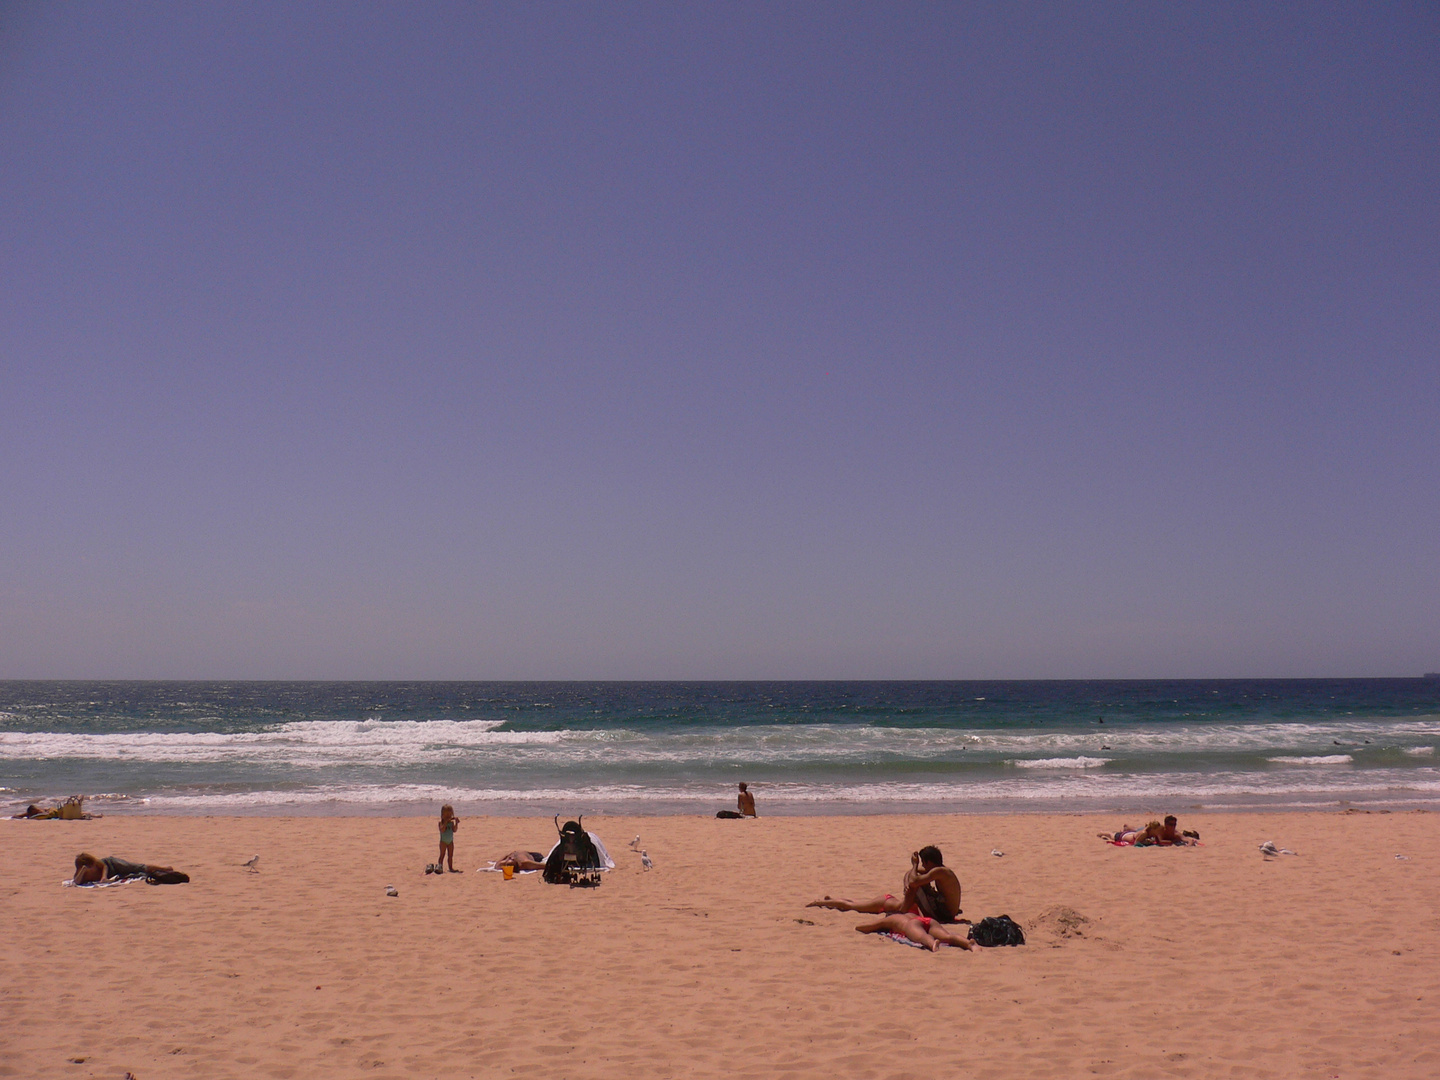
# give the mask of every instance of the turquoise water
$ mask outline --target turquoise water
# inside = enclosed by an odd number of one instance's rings
[[[463,683],[0,682],[0,797],[8,806],[82,792],[103,812],[268,813],[428,813],[442,800],[473,813],[706,812],[731,804],[737,779],[754,784],[763,813],[1073,810],[1227,807],[1423,806],[1440,802],[1440,679],[1036,682]]]

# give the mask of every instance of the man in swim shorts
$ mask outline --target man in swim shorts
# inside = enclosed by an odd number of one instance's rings
[[[956,923],[961,913],[961,885],[954,871],[944,866],[941,851],[931,844],[911,854],[911,868],[902,878],[903,894],[899,897],[889,894],[864,902],[826,897],[806,905],[836,910],[888,915],[907,914],[931,919],[941,923]]]

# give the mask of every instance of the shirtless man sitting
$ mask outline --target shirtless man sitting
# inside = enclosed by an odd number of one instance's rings
[[[806,906],[883,915],[905,914],[931,919],[940,923],[953,923],[961,920],[961,886],[955,872],[944,865],[942,854],[933,844],[911,854],[911,870],[904,875],[902,896],[888,894],[863,902],[828,897],[812,902]]]

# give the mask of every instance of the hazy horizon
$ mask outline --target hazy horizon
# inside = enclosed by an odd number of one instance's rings
[[[0,25],[0,678],[594,681],[1413,677],[1440,666],[1440,7],[1414,3],[1309,6],[669,5],[6,5]]]

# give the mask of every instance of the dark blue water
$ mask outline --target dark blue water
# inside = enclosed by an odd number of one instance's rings
[[[545,812],[564,809],[688,812],[726,803],[737,778],[753,783],[771,812],[856,812],[874,810],[1142,809],[1158,801],[1195,806],[1421,805],[1440,800],[1435,748],[1440,742],[1440,680],[1392,680],[692,683],[348,683],[0,682],[0,793],[13,804],[82,792],[118,808],[200,812],[413,812],[442,798],[475,809]]]

